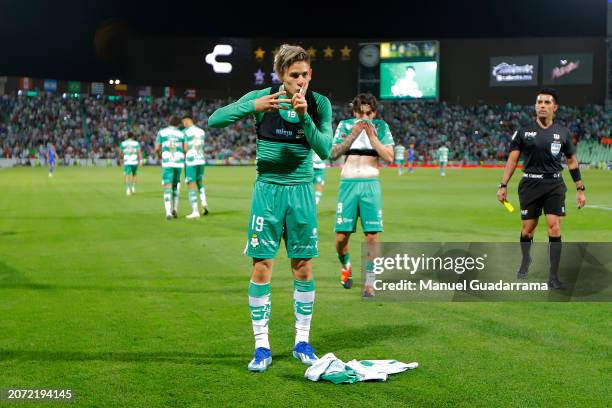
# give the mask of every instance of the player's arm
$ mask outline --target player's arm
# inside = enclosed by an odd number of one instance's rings
[[[500,202],[504,202],[507,198],[507,185],[511,178],[517,166],[520,155],[520,150],[512,150],[509,155],[504,171],[501,183],[497,193],[497,197]]]
[[[280,98],[287,93],[283,91],[272,94],[269,93],[269,89],[251,91],[243,96],[238,101],[218,109],[208,118],[208,126],[215,128],[223,128],[249,115],[258,113],[278,111],[280,109],[288,109],[280,105],[283,103],[289,104],[292,100]]]
[[[140,147],[138,149],[138,165],[141,166],[142,164],[142,151]]]
[[[383,145],[379,139],[377,133],[376,129],[371,122],[366,122],[365,129],[368,137],[373,148],[378,154],[385,162],[389,163],[393,162],[394,156],[393,145]]]
[[[154,146],[154,150],[158,159],[161,158],[161,137],[159,133],[158,133],[156,137]]]
[[[567,163],[570,174],[572,178],[575,183],[577,191],[576,196],[576,200],[579,208],[585,207],[586,199],[584,189],[584,185],[582,181],[579,167],[579,163],[575,154],[574,154],[567,158]]]
[[[364,128],[364,122],[360,121],[353,126],[352,131],[349,135],[345,135],[342,131],[342,122],[338,125],[335,136],[334,143],[330,157],[332,160],[336,160],[341,156],[347,153],[353,143],[360,134]]]
[[[332,109],[329,99],[321,95],[315,97],[317,105],[318,123],[318,128],[308,113],[307,108],[307,103],[305,97],[300,93],[296,93],[292,100],[292,104],[300,119],[307,140],[312,149],[317,153],[322,160],[329,158],[332,150]]]

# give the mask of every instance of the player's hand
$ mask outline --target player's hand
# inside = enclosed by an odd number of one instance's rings
[[[359,136],[364,129],[365,129],[366,123],[362,121],[358,121],[353,127],[351,133],[355,135],[355,136]]]
[[[502,204],[507,198],[507,187],[502,187],[498,189],[497,194],[497,198]]]
[[[578,190],[576,194],[576,200],[579,208],[583,208],[585,206],[586,200],[585,194],[584,191]]]
[[[308,106],[305,96],[300,92],[294,94],[291,100],[291,104],[300,117],[302,117],[306,114]]]
[[[372,123],[370,122],[363,122],[365,123],[365,127],[366,133],[368,137],[370,140],[371,141],[378,138],[376,129]]]
[[[278,109],[287,110],[289,106],[283,106],[280,104],[288,104],[292,103],[292,99],[277,99],[277,98],[286,94],[286,91],[281,91],[276,93],[264,96],[255,100],[255,111],[260,112],[274,112],[280,110]]]

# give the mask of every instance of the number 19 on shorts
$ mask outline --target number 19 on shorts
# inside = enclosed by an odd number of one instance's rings
[[[263,217],[254,215],[252,217],[251,226],[251,230],[253,230],[259,232],[263,231],[263,227],[264,221]]]

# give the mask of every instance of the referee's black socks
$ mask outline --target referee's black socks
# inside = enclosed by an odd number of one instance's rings
[[[561,236],[557,237],[553,237],[549,236],[549,254],[550,264],[549,277],[549,281],[558,281],[558,273],[561,255],[562,245],[561,240]]]
[[[527,277],[529,266],[531,262],[530,252],[533,240],[533,237],[524,236],[521,232],[520,238],[522,257],[520,268],[517,275],[517,279],[526,279]]]
[[[533,237],[524,236],[521,232],[520,238],[522,255],[523,261],[528,260],[530,260],[530,252],[533,240]]]

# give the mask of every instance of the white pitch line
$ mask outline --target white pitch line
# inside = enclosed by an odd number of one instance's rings
[[[607,211],[612,211],[612,207],[603,205],[585,205],[585,208],[590,208],[599,209]]]

